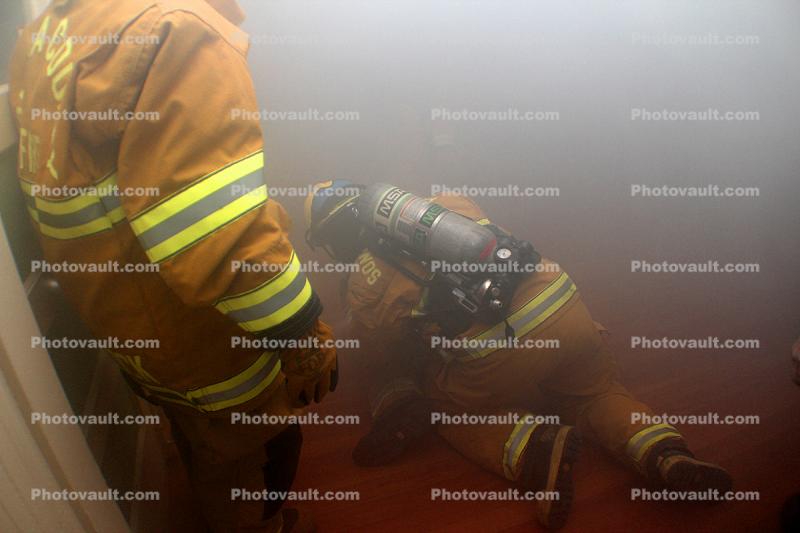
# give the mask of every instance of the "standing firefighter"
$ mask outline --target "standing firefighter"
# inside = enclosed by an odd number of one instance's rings
[[[119,264],[115,272],[77,272],[58,276],[62,288],[95,335],[129,340],[156,339],[158,348],[114,352],[130,383],[140,394],[164,407],[182,441],[188,445],[192,482],[205,516],[214,531],[296,531],[308,526],[296,511],[281,511],[281,501],[231,498],[232,489],[286,491],[293,481],[302,439],[298,425],[232,425],[232,411],[285,416],[334,389],[336,380],[336,352],[331,347],[331,330],[318,319],[322,308],[287,237],[291,221],[281,206],[268,198],[262,172],[265,161],[259,120],[235,118],[259,114],[246,60],[246,36],[237,27],[243,15],[234,1],[57,0],[20,35],[12,60],[10,100],[20,135],[19,176],[33,222],[40,234],[46,260],[53,262]],[[253,262],[271,267],[243,271],[233,265]],[[147,273],[129,267],[141,264],[157,265]]]
[[[309,244],[322,246],[338,261],[358,263],[360,269],[347,280],[346,299],[353,331],[376,368],[370,396],[374,425],[353,451],[354,462],[362,466],[384,465],[402,455],[416,439],[434,427],[454,448],[483,467],[521,485],[524,490],[558,493],[558,497],[538,503],[538,520],[547,527],[556,528],[564,524],[572,502],[571,466],[577,455],[581,435],[609,450],[654,484],[675,490],[731,489],[731,478],[721,467],[695,460],[676,427],[646,422],[651,410],[638,401],[617,381],[614,359],[569,276],[522,241],[490,223],[474,203],[461,196],[442,196],[431,202],[391,186],[375,185],[348,196],[339,190],[359,191],[352,183],[342,180],[317,184],[305,203]],[[510,258],[519,258],[519,274],[480,277]],[[445,260],[455,266],[460,258],[464,267],[480,267],[476,278],[441,268]],[[496,423],[448,424],[462,414]]]

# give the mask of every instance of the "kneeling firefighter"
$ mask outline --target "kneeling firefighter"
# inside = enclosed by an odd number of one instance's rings
[[[570,277],[553,262],[540,256],[531,244],[519,240],[490,222],[473,202],[462,196],[442,196],[430,201],[384,183],[363,188],[341,179],[316,184],[306,201],[307,239],[310,245],[324,247],[335,260],[359,265],[358,273],[349,275],[344,293],[351,320],[352,336],[359,339],[378,378],[370,396],[374,424],[370,432],[360,440],[352,456],[359,466],[384,465],[399,457],[421,436],[434,428],[455,449],[485,468],[521,485],[524,490],[556,492],[559,497],[537,503],[537,517],[544,526],[556,529],[565,523],[572,501],[571,467],[577,456],[582,435],[612,452],[652,483],[673,490],[731,489],[730,475],[718,466],[696,460],[678,430],[671,425],[646,423],[653,411],[637,400],[618,382],[614,359]],[[466,413],[472,419],[493,423],[447,423]]]

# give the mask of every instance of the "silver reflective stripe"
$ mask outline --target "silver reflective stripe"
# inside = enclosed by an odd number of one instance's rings
[[[248,195],[256,189],[264,185],[262,169],[259,169],[239,179],[224,186],[194,203],[173,214],[168,218],[148,229],[138,236],[146,249],[150,249],[174,236],[215,212],[223,208],[235,200]]]
[[[533,422],[529,423],[522,423],[519,431],[512,442],[509,448],[509,453],[507,457],[508,462],[509,466],[513,466],[513,459],[518,449],[522,443],[526,441],[527,432],[528,429],[536,425],[536,423]]]
[[[681,437],[676,428],[670,426],[666,426],[656,429],[651,426],[638,433],[646,433],[637,439],[638,434],[631,438],[626,448],[626,453],[637,461],[641,460],[648,449],[657,442],[666,438],[679,438]]]
[[[187,398],[179,393],[180,392],[170,390],[162,387],[158,387],[158,389],[154,391],[156,396],[167,397],[166,399],[173,399],[176,401],[188,402]],[[144,386],[146,390],[150,388],[150,386],[141,383],[139,384]]]
[[[516,424],[504,446],[505,455],[503,462],[503,471],[507,478],[511,480],[516,480],[519,474],[518,464],[522,453],[527,445],[538,423],[527,418],[530,413],[526,413],[526,418]],[[527,422],[524,420],[531,420]]]
[[[512,328],[516,331],[522,329],[522,327],[530,322],[537,316],[545,311],[573,288],[574,284],[570,279],[561,286],[558,290],[532,309],[522,317],[516,317],[511,323]],[[523,333],[519,333],[518,336],[521,336],[529,332],[525,332]],[[498,338],[502,339],[505,335],[500,335]]]
[[[236,375],[224,381],[184,392],[177,391],[143,379],[132,374],[127,365],[123,364],[126,374],[141,386],[147,396],[166,401],[188,406],[203,412],[213,412],[244,403],[256,397],[268,387],[273,384],[281,369],[281,361],[277,352],[265,352],[250,366]],[[250,375],[240,383],[235,384],[246,375]],[[211,390],[217,392],[203,392]]]
[[[102,203],[98,201],[83,208],[78,211],[66,214],[52,214],[38,209],[39,222],[57,228],[68,228],[82,225],[93,221],[101,217],[105,216],[107,212]]]
[[[275,295],[264,301],[252,306],[227,312],[228,316],[238,323],[253,321],[272,314],[293,301],[302,291],[305,286],[307,279],[304,273],[298,272],[296,276],[288,285]]]
[[[116,191],[107,184],[116,184],[116,176],[112,173],[93,186],[95,194],[88,194],[78,195],[66,198],[51,200],[33,195],[23,186],[26,204],[36,210],[39,223],[55,228],[66,229],[87,224],[105,216],[121,206],[121,199],[115,194],[99,196],[98,192],[107,190]],[[41,206],[62,206],[82,197],[93,197],[93,202],[79,209],[65,213],[53,213]],[[40,203],[37,207],[37,197]]]
[[[100,199],[102,203],[105,207],[108,212],[112,211],[122,205],[119,197],[114,195],[110,196],[101,196]]]
[[[221,392],[204,395],[196,398],[195,402],[201,405],[205,405],[236,398],[248,392],[256,387],[266,379],[274,369],[275,365],[279,363],[279,357],[277,353],[273,353],[266,365],[253,376],[236,387]]]
[[[524,329],[524,326],[531,323],[536,317],[542,314],[569,292],[574,290],[574,284],[571,279],[567,278],[565,282],[555,292],[521,316],[513,316],[509,323],[514,331],[517,338],[523,337],[535,328]],[[500,341],[505,339],[505,323],[499,323],[488,332],[474,337],[484,341]]]

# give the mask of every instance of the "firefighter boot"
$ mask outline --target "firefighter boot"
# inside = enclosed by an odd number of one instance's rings
[[[430,406],[428,401],[422,398],[417,397],[404,401],[399,402],[389,407],[374,420],[373,426],[369,433],[360,439],[352,454],[354,462],[357,466],[366,467],[382,466],[390,463],[402,456],[416,442],[426,434],[432,431],[433,427],[430,422]]]
[[[726,470],[715,464],[697,460],[681,441],[673,442],[667,440],[656,445],[648,455],[646,466],[647,470],[647,477],[657,485],[666,489],[676,491],[698,491],[715,490],[723,493],[732,490],[732,478]]]
[[[581,440],[575,429],[569,426],[543,424],[535,428],[523,456],[520,482],[525,490],[547,493],[543,499],[537,502],[537,519],[547,529],[559,529],[564,525],[570,512],[573,498],[572,464],[576,461],[581,445]]]

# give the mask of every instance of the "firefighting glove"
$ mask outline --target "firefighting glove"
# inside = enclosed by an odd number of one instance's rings
[[[280,354],[288,392],[290,399],[295,407],[303,407],[309,405],[312,400],[320,403],[326,394],[335,390],[338,382],[338,369],[336,348],[328,347],[324,344],[333,340],[331,328],[322,321],[317,321],[308,334],[299,340],[307,345],[297,348],[283,350]]]

